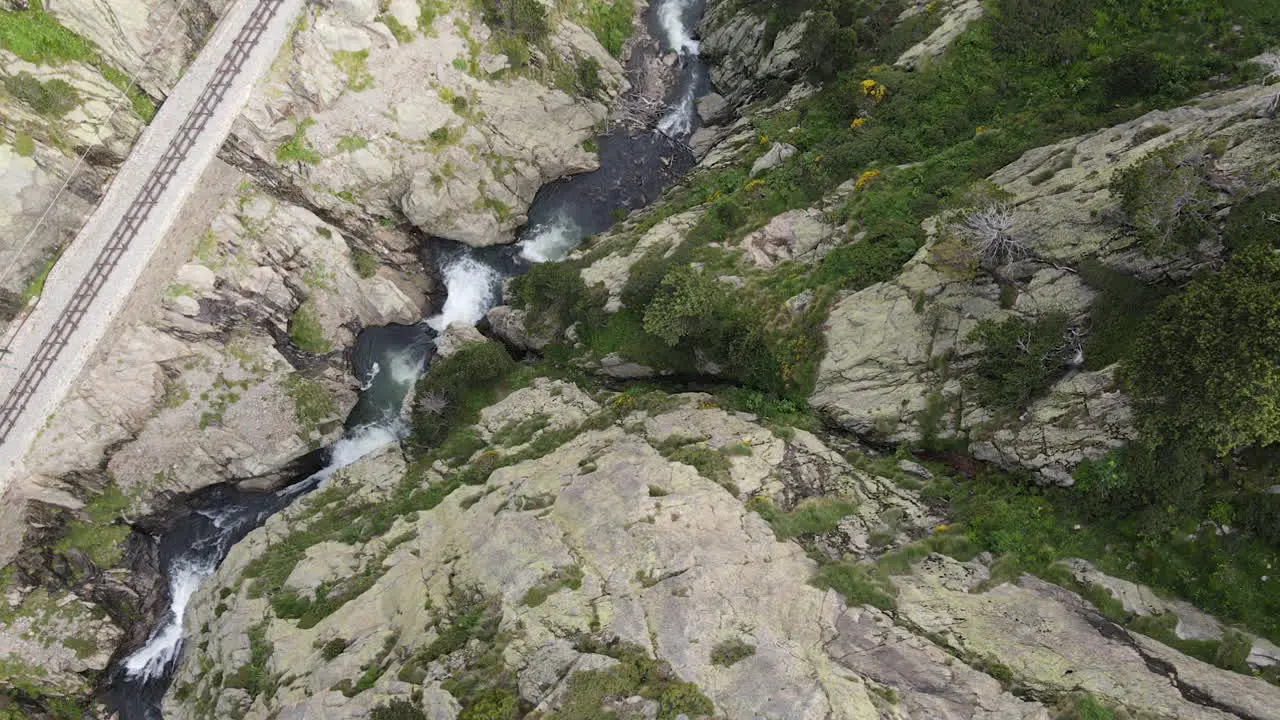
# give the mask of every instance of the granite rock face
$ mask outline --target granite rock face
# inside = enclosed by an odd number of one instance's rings
[[[626,87],[620,64],[589,33],[565,19],[554,19],[548,42],[553,54],[513,60],[503,53],[501,41],[466,4],[439,3],[433,19],[413,3],[391,3],[385,13],[374,17],[378,8],[343,4],[311,8],[271,72],[260,83],[235,129],[250,156],[314,205],[350,223],[373,225],[379,220],[406,220],[427,234],[477,246],[511,242],[538,188],[552,179],[597,168],[597,157],[582,147],[606,119],[608,103]],[[592,87],[554,87],[551,79],[560,68],[595,67]]]
[[[1275,155],[1260,148],[1277,124],[1263,112],[1275,94],[1269,88],[1255,87],[1207,96],[1186,107],[1154,112],[1121,125],[1031,151],[990,177],[990,181],[1008,193],[1013,222],[1010,232],[1025,243],[1030,258],[972,275],[957,272],[942,250],[944,219],[931,219],[931,239],[894,279],[857,291],[837,303],[828,319],[827,348],[811,404],[854,433],[895,441],[920,439],[922,420],[945,410],[939,436],[968,435],[974,455],[1006,466],[1032,467],[1045,481],[1070,485],[1070,470],[1082,460],[1093,459],[1133,437],[1130,406],[1115,382],[1114,369],[1068,372],[1018,418],[1002,418],[964,393],[960,379],[979,350],[966,340],[978,321],[1018,316],[1034,319],[1054,310],[1065,313],[1078,331],[1095,294],[1072,268],[1086,257],[1096,257],[1104,265],[1148,280],[1185,278],[1204,261],[1194,252],[1162,257],[1147,254],[1106,219],[1116,202],[1107,188],[1111,175],[1159,148],[1189,137],[1225,145],[1214,170],[1229,176],[1265,177],[1274,170]],[[1152,127],[1169,128],[1152,137]]]

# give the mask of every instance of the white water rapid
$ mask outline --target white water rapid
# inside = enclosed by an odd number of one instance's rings
[[[495,304],[501,275],[495,268],[468,254],[461,254],[446,263],[440,272],[447,290],[446,302],[440,313],[427,320],[429,326],[439,332],[455,322],[474,324],[482,318],[490,307]]]
[[[657,17],[668,47],[680,55],[682,63],[699,56],[699,42],[693,38],[694,19],[692,10],[695,0],[664,0],[657,10]],[[696,100],[697,86],[695,77],[690,77],[678,101],[666,115],[659,120],[656,130],[675,140],[683,141],[693,133],[696,113]]]
[[[561,260],[578,244],[582,236],[582,231],[572,219],[562,212],[552,221],[536,225],[527,232],[521,243],[521,257],[528,261],[537,263]]]
[[[681,54],[698,55],[699,45],[698,41],[694,39],[692,32],[692,24],[688,24],[691,8],[695,5],[694,0],[663,0],[657,11],[658,22],[664,34],[669,48]]]
[[[162,676],[176,659],[182,646],[185,613],[190,600],[204,580],[214,573],[217,563],[227,548],[213,547],[228,540],[224,535],[205,543],[205,553],[195,552],[180,557],[169,570],[169,610],[165,622],[154,631],[145,645],[126,658],[123,664],[125,671],[130,677],[147,680]],[[391,426],[375,425],[361,426],[330,446],[330,464],[310,477],[278,492],[282,494],[296,494],[318,480],[321,486],[338,470],[377,450],[397,441],[404,424],[397,422]],[[230,531],[251,518],[236,515],[231,508],[228,512],[215,514],[203,513],[216,527]]]

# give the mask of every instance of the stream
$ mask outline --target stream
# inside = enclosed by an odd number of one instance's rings
[[[326,481],[336,471],[401,438],[407,431],[400,412],[416,381],[433,356],[435,336],[453,322],[476,323],[500,300],[502,280],[525,271],[530,264],[561,259],[587,236],[608,230],[622,214],[646,206],[695,164],[685,143],[697,127],[696,99],[710,91],[709,72],[699,54],[693,31],[704,9],[704,0],[654,0],[647,17],[648,28],[665,52],[678,52],[678,78],[667,99],[669,108],[652,131],[640,133],[611,132],[597,138],[600,169],[556,181],[541,188],[529,211],[529,221],[515,244],[475,249],[443,240],[433,240],[447,299],[438,314],[417,324],[370,327],[361,333],[351,354],[353,376],[361,380],[360,397],[346,421],[343,437],[317,454],[311,467],[320,468],[274,494],[246,492],[224,484],[205,489],[189,500],[193,510],[158,540],[160,569],[167,584],[168,609],[143,646],[116,664],[109,672],[106,701],[122,720],[162,720],[161,704],[183,647],[183,623],[189,600],[236,543],[271,516]]]

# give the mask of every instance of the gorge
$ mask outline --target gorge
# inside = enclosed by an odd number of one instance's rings
[[[1280,353],[1279,25],[1263,2],[1217,3],[838,0],[615,0],[338,0],[307,6],[267,77],[260,81],[128,311],[28,453],[28,476],[6,491],[0,540],[0,717],[484,719],[532,718],[1280,718],[1280,460],[1274,413]],[[3,228],[24,229],[75,151],[92,148],[75,193],[30,250],[0,246],[23,277],[3,292],[23,298],[93,201],[224,5],[115,0],[93,7],[67,4],[0,9]],[[59,36],[64,57],[37,56],[22,42],[36,27]],[[133,115],[104,119],[93,96],[132,99]],[[132,97],[106,79],[117,64],[144,79]],[[92,35],[93,12],[114,13],[112,33]],[[77,37],[94,55],[66,55]],[[183,30],[158,37],[159,18]]]

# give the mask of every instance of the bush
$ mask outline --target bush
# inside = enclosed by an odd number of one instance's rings
[[[532,265],[526,273],[512,280],[511,291],[514,297],[513,304],[525,310],[531,330],[554,335],[564,330],[576,321],[590,319],[602,305],[588,290],[577,268],[569,262],[545,262]]]
[[[4,88],[11,95],[24,102],[40,115],[53,119],[60,118],[79,104],[79,95],[71,84],[61,79],[56,78],[43,82],[25,71],[4,78]]]
[[[1081,506],[1089,516],[1099,519],[1131,517],[1136,519],[1139,531],[1145,534],[1157,535],[1172,529],[1188,517],[1198,517],[1202,502],[1206,464],[1196,449],[1183,445],[1164,448],[1152,448],[1142,443],[1133,443],[1123,449],[1113,451],[1101,459],[1082,462],[1073,475],[1076,482],[1071,491],[1080,495]]]
[[[462,711],[458,716],[458,720],[515,720],[520,717],[518,702],[516,697],[510,692],[504,689],[491,689],[480,694],[469,704]]]
[[[483,407],[492,396],[497,385],[515,369],[515,363],[502,345],[492,341],[465,345],[454,355],[434,363],[418,382],[412,420],[412,436],[416,445],[423,450],[438,445],[458,422]],[[420,401],[427,396],[435,397],[439,402],[427,403]]]
[[[375,276],[378,268],[378,260],[376,256],[366,251],[360,250],[355,250],[352,255],[353,263],[358,275],[362,278],[368,279]]]
[[[290,339],[296,347],[306,352],[318,354],[324,354],[332,351],[332,345],[325,337],[316,315],[313,303],[309,300],[303,302],[290,318],[288,325],[288,332]]]
[[[529,43],[537,43],[545,39],[549,31],[549,25],[544,6],[537,0],[480,0],[480,6],[485,23],[496,32],[503,33],[519,38]]]
[[[1223,235],[1224,244],[1230,251],[1238,251],[1250,246],[1256,245],[1273,249],[1280,249],[1280,189],[1272,189],[1248,198],[1233,207],[1227,220]]]
[[[1089,328],[1084,347],[1084,369],[1089,370],[1100,370],[1122,359],[1146,320],[1170,293],[1168,287],[1148,284],[1139,279],[1108,267],[1094,259],[1088,257],[1078,265],[1077,270],[1084,282],[1098,293],[1089,310]]]
[[[1163,302],[1144,330],[1139,334],[1123,367],[1123,378],[1135,399],[1140,428],[1154,444],[1208,446],[1222,453],[1246,446],[1280,443],[1280,257],[1266,246],[1253,246],[1237,253],[1222,272],[1196,279],[1180,294]]]
[[[371,720],[427,720],[427,716],[417,704],[403,699],[395,699],[374,707],[371,712]]]
[[[333,638],[323,645],[321,655],[326,661],[330,661],[341,655],[346,649],[348,645],[347,639],[342,638]]]
[[[576,86],[584,97],[595,99],[600,97],[604,87],[600,74],[601,67],[599,61],[591,57],[579,57],[575,63],[575,76]]]
[[[988,407],[1014,410],[1022,408],[1044,392],[1061,373],[1068,358],[1064,339],[1068,326],[1068,318],[1063,313],[1052,313],[1033,321],[1014,316],[999,322],[989,319],[980,321],[967,337],[965,341],[981,345],[977,365],[966,381],[982,403]]]
[[[729,667],[744,659],[753,656],[756,652],[756,648],[739,639],[718,642],[713,648],[710,656],[712,664],[725,667]]]
[[[1183,141],[1152,152],[1136,163],[1115,173],[1109,187],[1120,200],[1120,208],[1129,224],[1149,251],[1156,253],[1169,253],[1180,247],[1193,246],[1212,232],[1210,224],[1216,193],[1205,182],[1204,176],[1208,169],[1203,147]]]

